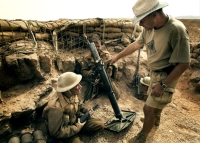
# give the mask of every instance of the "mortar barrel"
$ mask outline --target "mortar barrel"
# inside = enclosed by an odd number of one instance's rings
[[[113,109],[115,113],[115,117],[121,120],[123,118],[116,99],[115,96],[111,83],[108,77],[104,67],[104,64],[101,59],[94,44],[95,43],[91,43],[90,45],[89,43],[89,47],[93,57],[95,61],[95,64],[100,75],[104,85],[108,93],[108,96]]]

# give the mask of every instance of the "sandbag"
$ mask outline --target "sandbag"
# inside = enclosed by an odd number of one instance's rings
[[[124,28],[123,27],[122,32],[127,33],[131,33],[135,30],[134,29],[128,28]]]
[[[50,38],[50,34],[48,33],[35,33],[35,38],[38,40],[49,39]]]
[[[103,28],[97,27],[95,29],[96,32],[103,32]]]
[[[93,18],[95,19],[89,19],[79,20],[73,21],[74,27],[82,26],[85,25],[89,27],[90,26],[91,26],[95,27],[100,26],[102,20],[98,18]]]
[[[39,23],[41,22],[33,21],[27,21],[27,23],[29,27],[32,32],[39,32],[40,31],[40,27]]]
[[[191,58],[195,58],[195,60],[198,56],[198,54],[196,53],[191,53]]]
[[[200,54],[200,48],[196,49],[194,49],[193,52],[199,54]]]
[[[123,34],[124,33],[107,33],[107,36],[106,34],[105,38],[112,39],[121,38]]]
[[[86,27],[86,32],[94,32],[95,28],[93,27]]]
[[[9,42],[18,40],[23,39],[28,35],[28,33],[20,32],[0,32],[0,43],[7,42]]]
[[[131,42],[129,36],[128,36],[125,34],[124,33],[121,39],[121,41],[124,46],[128,46]]]
[[[197,58],[197,59],[200,63],[200,54]]]
[[[13,23],[11,21],[0,19],[0,30],[1,32],[10,31],[18,31],[20,29],[20,25]]]
[[[103,22],[104,23],[99,26],[101,27],[105,27],[103,26],[108,27],[116,27],[121,28],[123,25],[123,20],[111,19],[104,19]]]
[[[123,26],[121,27],[125,28],[129,28],[133,29],[134,27],[133,23],[131,22],[133,21],[125,21],[127,22],[123,22]]]
[[[50,22],[43,22],[43,25],[40,25],[44,28],[50,30],[54,30],[54,29],[59,27],[60,26],[57,22],[53,21],[48,21]]]
[[[17,21],[11,21],[14,23],[20,25],[20,26],[24,31],[28,31],[28,28],[25,22],[20,20],[19,21],[15,20]]]
[[[192,50],[195,49],[200,48],[200,43],[196,42],[192,42],[194,43],[190,43],[190,47]]]
[[[120,33],[121,32],[121,28],[111,27],[106,27],[104,31],[104,32],[109,33]]]

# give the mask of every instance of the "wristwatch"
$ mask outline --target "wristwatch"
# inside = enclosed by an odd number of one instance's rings
[[[167,84],[166,86],[161,80],[160,85],[161,85],[163,89],[167,88]]]

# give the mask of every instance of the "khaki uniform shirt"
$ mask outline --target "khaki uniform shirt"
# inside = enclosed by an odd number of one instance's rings
[[[44,109],[42,117],[48,122],[48,128],[50,135],[56,138],[65,138],[70,137],[76,134],[80,131],[80,127],[75,124],[76,120],[76,114],[79,110],[79,107],[80,103],[78,98],[77,95],[72,95],[71,98],[67,98],[67,97],[58,92],[55,92],[51,99],[49,100],[48,104]],[[71,92],[68,92],[68,94],[71,94]]]
[[[143,29],[142,33],[140,35],[137,39],[136,42],[140,43],[145,45],[147,49],[147,61],[148,67],[152,70],[159,70],[172,65],[179,63],[189,63],[190,61],[190,49],[188,32],[183,23],[169,16],[169,19],[167,23],[161,28],[157,30],[153,29],[151,30],[147,30]]]

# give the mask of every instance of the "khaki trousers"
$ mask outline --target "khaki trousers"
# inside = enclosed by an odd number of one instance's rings
[[[84,126],[78,134],[68,138],[64,139],[63,138],[63,143],[84,143],[81,138],[83,138],[81,137],[85,134],[90,135],[94,135],[99,131],[103,130],[104,128],[105,127],[103,122],[99,119],[93,118],[89,118],[85,125]]]

